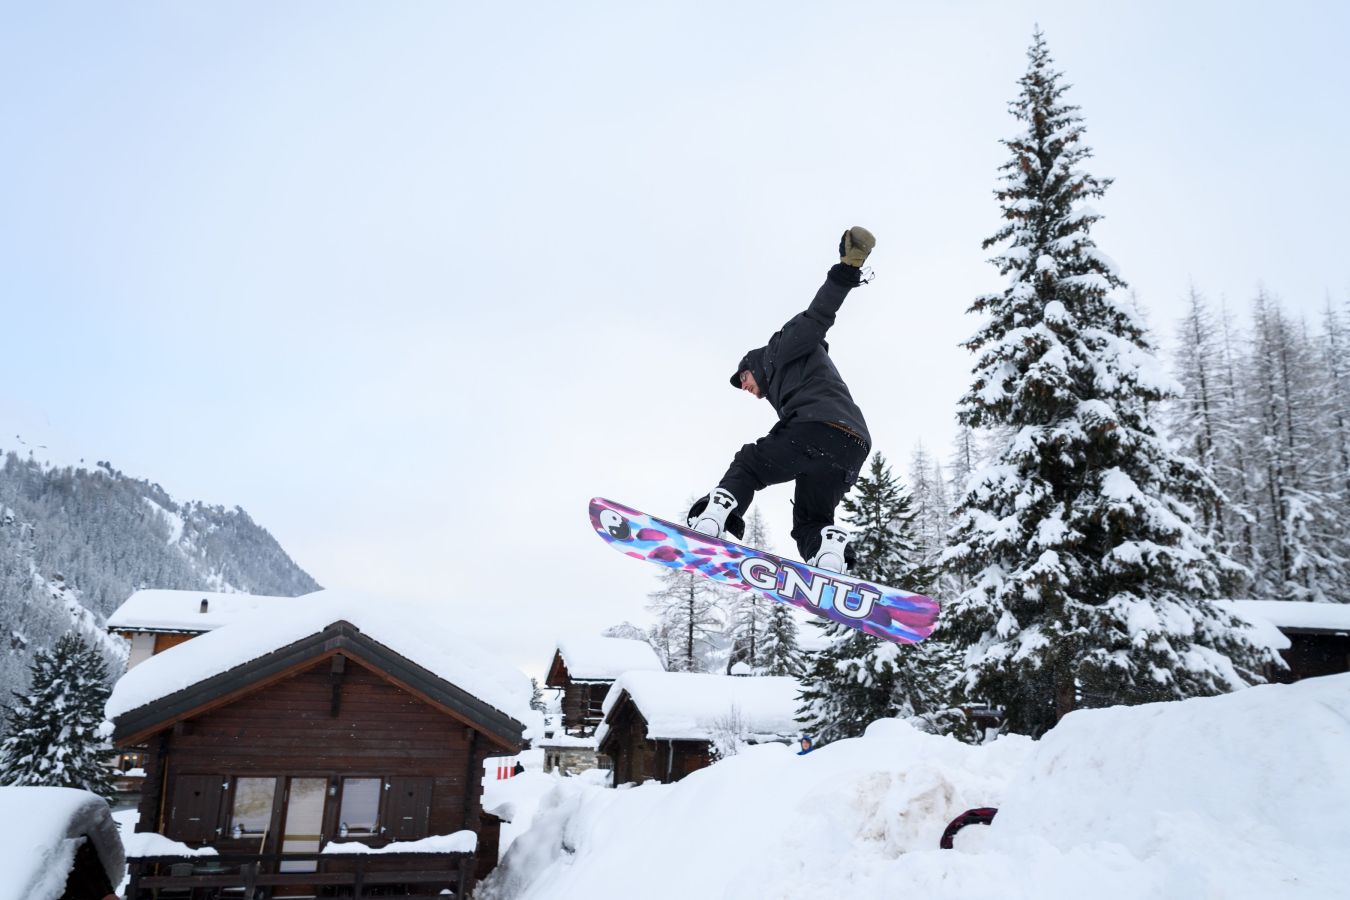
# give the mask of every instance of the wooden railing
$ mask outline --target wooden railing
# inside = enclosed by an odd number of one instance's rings
[[[385,895],[390,887],[401,886],[400,896],[439,896],[449,888],[455,897],[463,896],[461,889],[470,887],[475,857],[470,853],[414,853],[336,854],[304,853],[272,854],[225,854],[217,856],[164,856],[128,858],[128,900],[158,900],[161,895],[206,900],[226,897],[271,898],[276,887],[310,888],[324,896],[360,898]],[[315,872],[278,871],[281,863],[314,863]]]

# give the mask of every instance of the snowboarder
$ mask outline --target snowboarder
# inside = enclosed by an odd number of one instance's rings
[[[730,379],[732,386],[769,401],[780,419],[765,437],[740,449],[716,488],[695,503],[688,513],[689,528],[719,538],[725,531],[743,539],[745,514],[756,492],[770,485],[795,481],[792,536],[804,561],[819,568],[842,572],[852,559],[846,531],[834,526],[834,510],[856,480],[872,444],[864,418],[829,355],[825,335],[849,290],[864,283],[861,268],[876,242],[869,230],[856,226],[843,233],[839,246],[840,262],[832,267],[808,308],[788,321],[764,346],[746,352]]]

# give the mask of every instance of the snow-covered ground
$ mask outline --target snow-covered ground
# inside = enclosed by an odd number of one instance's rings
[[[1249,898],[1346,896],[1350,868],[1350,674],[1198,700],[1073,713],[1039,742],[1013,736],[979,748],[918,732],[898,720],[875,722],[863,738],[834,743],[803,757],[781,745],[756,746],[674,784],[607,790],[582,778],[520,783],[515,788],[545,790],[529,830],[516,837],[501,866],[480,889],[479,900],[519,900],[689,897],[762,898],[947,898]],[[979,805],[1000,808],[992,826],[969,826],[957,836],[954,850],[937,849],[941,833],[955,815]]]

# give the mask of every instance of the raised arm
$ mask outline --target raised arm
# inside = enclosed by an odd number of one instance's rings
[[[782,365],[808,353],[817,345],[822,343],[829,328],[834,324],[836,315],[849,291],[860,283],[860,269],[841,262],[832,267],[807,309],[790,319],[781,330],[778,343],[775,364]]]
[[[875,245],[875,237],[865,228],[856,225],[842,234],[839,245],[840,262],[830,269],[824,282],[806,310],[789,320],[780,332],[775,364],[782,365],[810,352],[815,346],[824,342],[825,334],[834,323],[835,316],[849,291],[861,283],[861,267]]]

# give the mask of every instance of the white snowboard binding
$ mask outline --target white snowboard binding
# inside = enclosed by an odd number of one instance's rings
[[[738,504],[731,492],[719,487],[712,491],[702,509],[696,503],[688,519],[688,526],[695,531],[716,538],[720,538],[727,525],[727,520]]]
[[[847,532],[840,528],[833,526],[825,526],[821,532],[821,542],[818,552],[807,564],[823,570],[844,574],[846,570],[846,552],[849,538]]]

